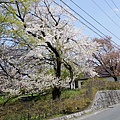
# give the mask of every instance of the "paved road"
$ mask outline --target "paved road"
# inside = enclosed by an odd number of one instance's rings
[[[107,109],[95,112],[92,114],[86,115],[82,117],[75,119],[76,120],[120,120],[120,104],[116,105],[115,105],[108,108]]]

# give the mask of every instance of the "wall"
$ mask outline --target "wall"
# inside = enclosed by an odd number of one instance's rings
[[[75,113],[61,117],[53,119],[49,119],[52,120],[73,120],[78,117],[80,117],[80,116],[91,112],[99,109],[109,107],[110,105],[114,105],[115,104],[120,103],[120,90],[105,90],[103,91],[99,91],[97,92],[94,100],[92,105],[90,109],[84,110],[85,111]]]
[[[97,110],[101,108],[105,108],[111,105],[113,105],[119,103],[120,103],[120,90],[106,90],[102,91],[98,91],[96,94],[93,104],[91,108],[93,110]]]

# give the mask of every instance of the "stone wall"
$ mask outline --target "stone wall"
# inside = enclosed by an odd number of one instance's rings
[[[73,120],[75,118],[80,117],[80,116],[90,112],[92,112],[96,110],[103,109],[101,108],[106,108],[112,105],[120,103],[120,90],[105,90],[103,91],[98,91],[95,96],[95,98],[92,105],[90,109],[80,112],[72,114],[57,118],[53,119],[49,119],[52,120]]]
[[[98,91],[96,94],[95,98],[93,102],[93,104],[91,108],[93,110],[97,110],[102,108],[106,108],[107,107],[115,104],[120,103],[120,90],[105,90],[103,91]]]

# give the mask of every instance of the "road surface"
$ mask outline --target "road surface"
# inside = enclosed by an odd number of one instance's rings
[[[120,120],[120,104],[116,104],[118,105],[115,105],[103,110],[95,112],[91,114],[80,117],[76,119],[73,120]]]

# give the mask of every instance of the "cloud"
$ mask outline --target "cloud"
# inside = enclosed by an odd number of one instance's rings
[[[120,12],[120,9],[116,8],[114,8],[113,11],[118,12]]]

